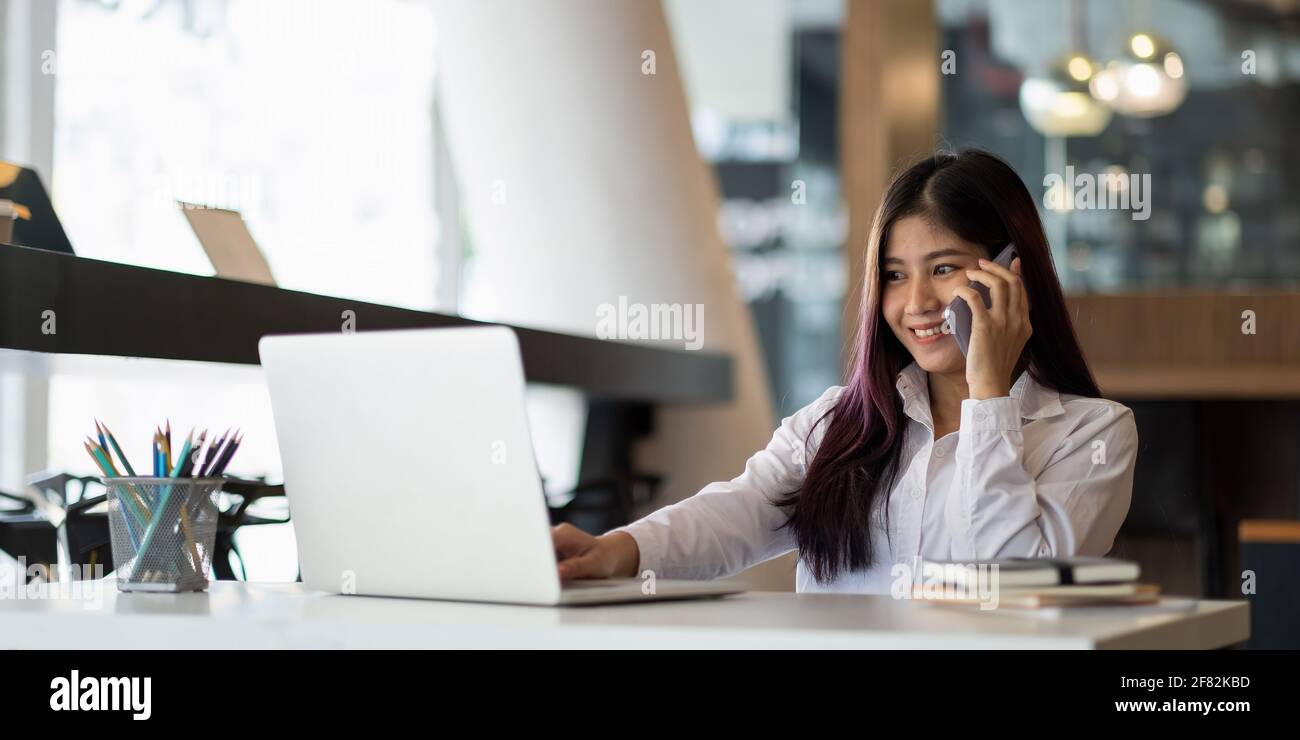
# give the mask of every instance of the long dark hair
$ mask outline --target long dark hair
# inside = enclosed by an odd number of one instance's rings
[[[902,218],[921,215],[984,249],[989,260],[1009,242],[1016,243],[1021,262],[1021,274],[1030,302],[1033,331],[1014,372],[1017,378],[1025,368],[1036,382],[1060,392],[1096,398],[1101,395],[1078,345],[1034,200],[1014,170],[1003,159],[982,150],[970,149],[955,153],[938,153],[913,165],[894,178],[876,212],[866,248],[863,294],[845,387],[836,404],[819,418],[813,429],[830,420],[800,488],[785,495],[776,503],[789,513],[785,525],[794,533],[802,560],[820,584],[830,582],[845,572],[867,568],[877,560],[872,546],[871,515],[878,501],[887,518],[889,493],[898,474],[906,424],[896,385],[897,376],[913,359],[886,323],[881,310],[882,263],[892,227]]]

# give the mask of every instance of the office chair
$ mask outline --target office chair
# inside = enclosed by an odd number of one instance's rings
[[[652,473],[634,472],[626,475],[582,481],[570,493],[571,499],[563,506],[549,508],[551,524],[569,523],[588,532],[598,533],[630,523],[635,519],[638,507],[649,504],[656,494],[663,480],[662,476]]]
[[[1148,403],[1130,402],[1139,429],[1141,442],[1136,464],[1132,499],[1129,512],[1110,555],[1139,562],[1144,578],[1160,584],[1163,590],[1209,598],[1220,597],[1222,549],[1218,517],[1210,500],[1209,493],[1187,461],[1196,458],[1195,409],[1186,404]]]
[[[27,567],[36,566],[48,573],[57,566],[57,534],[54,526],[44,515],[37,511],[34,503],[25,497],[0,491],[0,550],[17,559],[21,559]]]
[[[69,565],[78,566],[75,575],[81,581],[94,577],[97,566],[105,573],[113,571],[111,543],[107,511],[107,492],[101,480],[93,476],[80,476],[64,473],[41,473],[29,481],[29,486],[37,491],[52,507],[62,512],[61,521],[55,522],[56,543]]]
[[[223,484],[223,493],[239,497],[239,502],[226,511],[220,513],[213,553],[213,570],[216,580],[247,580],[245,560],[235,541],[235,534],[241,527],[288,523],[291,518],[286,515],[283,519],[254,516],[248,510],[261,499],[285,496],[283,485],[268,485],[264,481],[232,479]],[[231,552],[238,557],[240,565],[240,576],[236,576],[230,562]]]

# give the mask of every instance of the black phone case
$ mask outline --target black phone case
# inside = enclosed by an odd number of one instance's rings
[[[953,334],[963,355],[967,355],[971,333],[972,315],[970,308],[964,299],[957,297],[945,309],[943,315]],[[992,260],[997,264],[1009,269],[1012,262],[1017,255],[1014,244],[1009,244]],[[981,295],[986,308],[991,307],[991,297],[988,287],[981,283],[970,280],[969,285]]]

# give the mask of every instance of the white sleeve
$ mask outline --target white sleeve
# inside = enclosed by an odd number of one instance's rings
[[[1029,475],[1023,463],[1024,443],[1017,399],[1003,398],[963,400],[953,490],[946,513],[953,536],[952,553],[958,559],[977,561],[1013,557],[1103,556],[1108,552],[1129,508],[1139,439],[1131,410],[1118,403],[1089,400],[1089,406],[1036,479]]]
[[[832,408],[843,387],[835,385],[816,401],[783,420],[765,449],[758,451],[746,463],[744,473],[729,481],[711,483],[693,496],[654,512],[628,525],[610,531],[625,531],[636,540],[640,553],[639,573],[652,570],[657,578],[708,579],[727,577],[797,548],[792,533],[782,527],[788,518],[786,511],[773,504],[782,495],[802,486],[807,464],[829,420],[820,425],[810,441],[811,450],[803,450],[809,431],[825,411]]]

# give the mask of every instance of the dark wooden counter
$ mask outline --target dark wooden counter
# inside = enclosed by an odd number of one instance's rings
[[[356,330],[469,326],[483,323],[456,316],[413,310],[223,279],[133,266],[8,245],[0,245],[0,348],[46,353],[104,355],[251,364],[258,364],[257,341],[266,334],[341,331],[344,310],[354,312]],[[592,399],[649,403],[726,402],[732,396],[732,362],[729,356],[624,343],[515,326],[528,381],[580,388]],[[55,333],[45,333],[47,311],[53,311]]]

